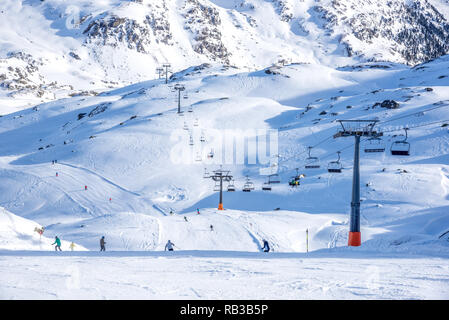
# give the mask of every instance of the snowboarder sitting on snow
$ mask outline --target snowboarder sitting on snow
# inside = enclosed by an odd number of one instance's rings
[[[169,239],[165,247],[165,249],[164,251],[173,251],[174,249],[173,247],[175,246]]]
[[[265,252],[269,252],[270,250],[270,248],[268,242],[265,240],[263,240],[263,246],[264,244],[263,248],[260,248]]]
[[[62,251],[61,248],[61,243],[60,239],[56,236],[55,237],[55,241],[52,245],[56,244],[55,249],[55,251]]]
[[[105,251],[105,247],[106,241],[105,243],[105,238],[103,235],[102,238],[100,240],[100,249],[101,247],[100,251]]]

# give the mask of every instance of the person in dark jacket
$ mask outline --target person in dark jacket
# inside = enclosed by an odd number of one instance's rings
[[[265,240],[263,240],[263,248],[260,248],[265,252],[269,252],[270,250],[270,248],[268,242]]]
[[[175,246],[169,239],[165,247],[165,251],[173,251],[174,249],[173,247]]]
[[[105,243],[105,238],[103,235],[102,238],[100,240],[100,247],[101,247],[100,251],[105,251],[105,247],[106,241]]]

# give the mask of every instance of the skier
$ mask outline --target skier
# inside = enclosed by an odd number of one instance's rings
[[[187,218],[188,217],[184,216],[184,220],[187,222],[188,222]]]
[[[213,226],[214,225],[210,225],[210,230],[213,231],[214,231]]]
[[[56,177],[58,177],[58,172],[56,172]]]
[[[103,235],[102,238],[100,240],[100,247],[101,247],[100,251],[105,251],[105,247],[106,241],[105,243],[105,238]]]
[[[197,208],[197,214],[200,214],[199,208]]]
[[[72,251],[74,251],[75,245],[73,241],[70,245],[71,252]]]
[[[265,240],[263,240],[263,244],[264,244],[263,248],[260,248],[265,252],[269,252],[270,250],[270,248],[268,242]]]
[[[174,214],[172,210],[170,210],[170,215],[173,215]]]
[[[164,251],[171,251],[175,250],[172,248],[175,246],[169,239],[165,247],[165,249]]]
[[[85,185],[84,189],[87,190],[87,185]]]
[[[52,245],[56,244],[55,249],[55,251],[62,251],[61,248],[61,243],[60,239],[56,236],[55,237],[55,241]]]

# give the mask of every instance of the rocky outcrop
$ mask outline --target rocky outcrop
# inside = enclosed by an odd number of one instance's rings
[[[186,0],[184,18],[185,16],[185,27],[193,33],[195,43],[192,44],[194,51],[200,54],[202,54],[214,61],[219,61],[229,65],[230,53],[222,42],[222,35],[220,30],[221,20],[218,10],[214,7],[205,5],[198,0]]]
[[[170,28],[170,24],[166,15],[168,10],[165,1],[158,1],[154,4],[150,3],[146,6],[142,4],[135,4],[142,7],[141,10],[148,12],[143,21],[138,21],[127,17],[123,18],[113,14],[100,15],[100,17],[92,19],[83,32],[87,37],[85,42],[103,45],[107,45],[115,47],[120,44],[126,45],[129,49],[133,49],[143,53],[151,53],[150,45],[154,42],[157,43],[172,44],[172,34]]]
[[[415,65],[449,53],[449,22],[426,0],[415,0],[411,1],[393,0],[386,2],[381,2],[366,0],[332,0],[325,6],[317,6],[314,10],[324,19],[326,28],[334,34],[343,30],[340,40],[342,44],[346,46],[348,55],[358,55],[365,56],[368,51],[376,51],[373,57],[367,56],[373,60],[387,60]]]

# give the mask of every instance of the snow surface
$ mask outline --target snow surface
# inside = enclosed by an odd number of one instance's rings
[[[53,253],[0,252],[0,298],[7,299],[275,299],[449,299],[449,266],[446,258],[381,256],[371,257],[361,254],[342,256],[330,254],[315,254],[308,256],[300,254],[260,253],[209,251],[182,251],[166,253],[118,252],[101,254],[88,252],[84,254],[62,253],[59,258]]]

